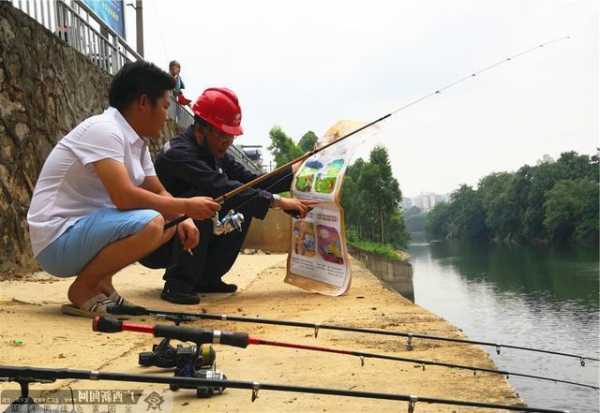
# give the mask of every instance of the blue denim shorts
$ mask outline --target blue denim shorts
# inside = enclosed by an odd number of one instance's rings
[[[78,275],[85,266],[103,249],[108,245],[118,240],[139,232],[153,219],[160,213],[150,209],[125,210],[125,211],[114,208],[102,208],[78,220],[54,241],[35,257],[46,272],[59,277],[69,277]]]

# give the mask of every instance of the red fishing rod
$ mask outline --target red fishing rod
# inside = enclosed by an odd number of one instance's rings
[[[470,340],[463,338],[444,337],[392,330],[354,327],[321,323],[249,317],[234,315],[207,313],[177,312],[148,308],[135,305],[111,304],[106,307],[108,312],[113,315],[122,315],[137,316],[148,315],[178,322],[201,320],[212,320],[230,322],[238,322],[273,325],[312,329],[316,339],[320,330],[341,331],[355,333],[382,335],[390,337],[402,337],[407,339],[406,347],[408,351],[413,349],[413,339],[449,342],[486,346],[495,348],[497,354],[501,354],[502,348],[542,353],[579,359],[581,366],[585,366],[586,360],[599,362],[598,358],[594,357],[543,349],[476,340]]]
[[[93,331],[111,333],[125,331],[141,332],[160,337],[192,342],[199,344],[221,344],[244,348],[250,345],[263,345],[332,353],[359,357],[363,366],[366,358],[379,359],[418,364],[424,369],[426,365],[468,370],[474,373],[483,372],[507,376],[513,376],[573,385],[596,390],[600,390],[598,386],[559,379],[516,372],[455,364],[428,360],[407,358],[381,354],[338,349],[327,347],[307,345],[268,340],[250,336],[246,333],[190,328],[167,325],[148,325],[128,322],[105,317],[96,317],[93,321]]]

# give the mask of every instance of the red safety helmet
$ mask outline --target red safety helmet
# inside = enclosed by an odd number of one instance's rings
[[[241,109],[236,94],[228,88],[207,88],[196,101],[192,108],[193,113],[224,133],[235,136],[243,134],[243,130],[241,126]]]

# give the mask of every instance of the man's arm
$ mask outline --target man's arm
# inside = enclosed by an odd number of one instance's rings
[[[185,250],[189,251],[197,245],[199,241],[199,232],[196,226],[192,220],[188,218],[179,224],[177,228],[178,236],[182,243]],[[171,194],[166,190],[160,181],[157,176],[147,176],[141,186],[143,188],[155,194],[171,198],[173,198]],[[165,216],[168,221],[176,218],[182,214],[177,214],[179,215]]]
[[[155,209],[166,217],[182,214],[198,219],[205,219],[210,217],[219,209],[219,205],[211,199],[204,197],[182,198],[175,198],[165,195],[159,194],[133,184],[124,165],[118,161],[106,158],[92,163],[96,173],[102,182],[112,201],[118,209],[128,210],[129,209],[146,208]],[[149,184],[151,188],[160,192],[161,184],[150,180]]]
[[[141,188],[146,189],[146,190],[158,195],[173,197],[164,187],[160,181],[157,176],[147,176],[141,186]]]

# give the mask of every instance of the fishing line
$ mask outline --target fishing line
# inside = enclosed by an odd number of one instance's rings
[[[547,41],[502,59],[462,77],[409,102],[393,110],[387,114],[354,130],[332,142],[322,147],[309,152],[279,167],[274,171],[260,176],[217,198],[216,201],[222,204],[226,200],[235,196],[248,188],[252,187],[270,177],[281,173],[285,168],[309,158],[317,153],[322,151],[333,145],[342,141],[353,135],[382,121],[425,100],[441,93],[481,74],[494,69],[499,66],[552,44],[565,40],[570,39],[570,36],[565,36]],[[165,229],[178,224],[188,217],[182,216],[170,222],[165,225]],[[249,199],[243,202],[248,202],[259,194],[257,193],[251,195]],[[289,176],[289,172],[286,177]]]

